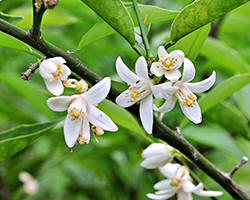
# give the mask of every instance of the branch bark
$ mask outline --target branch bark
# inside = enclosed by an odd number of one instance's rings
[[[224,188],[226,189],[231,196],[238,200],[250,200],[250,195],[245,192],[239,185],[232,180],[228,174],[223,172],[217,168],[201,154],[186,140],[157,119],[155,116],[154,118],[153,136],[167,142],[169,144],[179,150],[191,160],[199,168],[216,181]],[[92,84],[95,84],[100,81],[102,77],[96,73],[87,66],[71,53],[68,53],[60,49],[52,44],[41,38],[37,40],[32,39],[29,34],[25,31],[1,19],[0,20],[0,30],[22,41],[38,50],[48,57],[63,56],[71,70],[79,75]],[[122,92],[117,89],[113,85],[110,92],[108,95],[111,101],[115,102],[115,98]],[[127,110],[139,118],[138,103],[133,106],[128,108]]]

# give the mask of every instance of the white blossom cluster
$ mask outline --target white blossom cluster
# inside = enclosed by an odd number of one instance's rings
[[[69,68],[65,65],[66,61],[61,57],[55,57],[44,60],[39,67],[39,71],[41,75],[44,79],[47,89],[53,94],[57,96],[57,97],[48,98],[47,103],[50,109],[58,112],[67,110],[68,113],[65,120],[64,129],[64,134],[66,143],[69,147],[73,147],[75,143],[82,144],[89,143],[90,139],[90,129],[89,122],[93,125],[91,129],[95,137],[104,134],[103,130],[113,131],[117,131],[118,129],[111,119],[104,113],[97,108],[96,109],[96,105],[105,99],[109,92],[110,91],[111,81],[109,77],[105,78],[88,90],[88,84],[82,80],[78,81],[74,79],[67,79],[71,72]],[[65,87],[73,88],[78,94],[70,96],[58,96],[63,93],[64,89],[62,81],[63,79]]]
[[[163,200],[168,199],[177,194],[177,200],[192,200],[192,193],[201,196],[208,197],[219,196],[223,194],[221,191],[211,191],[203,190],[203,184],[199,183],[196,187],[192,182],[192,178],[189,174],[188,168],[177,163],[170,163],[175,155],[177,151],[172,147],[168,145],[161,143],[153,143],[146,148],[142,153],[142,157],[146,159],[141,162],[141,166],[148,169],[153,169],[158,168],[159,170],[167,179],[160,181],[154,185],[154,189],[158,190],[155,194],[149,193],[147,195],[148,198],[155,200]]]
[[[197,102],[197,98],[192,92],[198,93],[206,91],[214,84],[216,75],[215,70],[210,77],[200,82],[194,83],[189,83],[195,77],[195,69],[193,63],[188,58],[184,57],[184,53],[180,50],[175,50],[168,54],[162,45],[158,49],[158,55],[159,59],[157,62],[153,62],[150,68],[151,73],[158,77],[164,75],[168,81],[164,83],[155,85],[153,84],[153,80],[149,78],[148,73],[147,63],[144,57],[139,57],[135,65],[135,74],[124,64],[120,57],[117,58],[116,65],[116,69],[121,79],[128,83],[129,88],[117,97],[116,102],[120,107],[128,107],[139,101],[140,101],[140,116],[142,124],[147,133],[152,133],[153,121],[153,110],[163,113],[171,111],[175,107],[176,97],[179,101],[180,107],[185,115],[196,124],[201,122],[201,111]],[[154,97],[158,99],[165,99],[165,103],[158,108],[153,102]],[[181,75],[179,68],[183,65],[183,72]]]

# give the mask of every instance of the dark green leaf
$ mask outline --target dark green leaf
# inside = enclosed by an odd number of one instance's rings
[[[39,137],[43,134],[51,129],[58,123],[62,120],[60,119],[61,120],[52,121],[44,123],[40,123],[29,125],[23,125],[13,128],[10,129],[6,131],[0,132],[0,152],[1,150],[0,158],[0,162],[2,162],[31,144],[33,142]]]
[[[184,36],[197,29],[227,13],[232,10],[245,3],[249,1],[247,0],[226,0],[228,1],[220,0],[195,0],[194,2],[184,8],[180,13],[175,19],[172,25],[171,30],[171,41],[174,43]]]

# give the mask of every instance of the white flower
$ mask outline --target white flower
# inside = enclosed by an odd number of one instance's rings
[[[138,43],[142,48],[145,52],[145,46],[144,46],[141,34],[140,27],[136,27],[134,28],[135,34],[135,38]]]
[[[152,63],[150,71],[158,77],[162,76],[164,74],[166,78],[170,80],[170,81],[174,81],[178,80],[181,76],[181,72],[177,69],[180,68],[184,60],[184,53],[180,50],[175,50],[171,52],[168,54],[165,49],[164,46],[160,46],[158,49],[158,54],[159,60],[158,62],[154,62]]]
[[[145,168],[150,169],[161,167],[168,163],[169,162],[171,162],[174,156],[174,148],[169,145],[168,145],[161,143],[152,143],[154,144],[150,144],[142,153],[142,157],[146,159],[142,161],[140,165]]]
[[[73,147],[76,142],[82,144],[89,143],[90,137],[90,131],[89,122],[101,129],[112,131],[117,131],[118,129],[111,119],[104,113],[95,107],[94,105],[99,103],[104,100],[108,93],[110,88],[111,81],[109,77],[106,77],[86,92],[84,93],[71,96],[67,96],[53,97],[48,99],[47,102],[49,108],[55,111],[62,111],[67,110],[68,114],[65,121],[64,128],[64,134],[66,142],[69,147]]]
[[[68,76],[69,76],[71,72],[69,68],[65,65],[66,61],[61,57],[53,57],[55,58],[50,58],[45,60],[40,64],[39,69],[40,74],[43,78],[46,86],[49,91],[50,92],[55,95],[58,96],[62,94],[64,90],[63,84],[62,84],[61,80],[66,80]]]
[[[143,56],[139,57],[135,65],[135,70],[137,74],[137,75],[132,72],[123,62],[119,56],[117,59],[116,64],[116,68],[117,72],[121,78],[123,80],[128,83],[130,87],[116,98],[116,103],[121,107],[128,107],[140,100],[140,109],[139,109],[141,121],[143,126],[147,133],[152,133],[153,121],[153,98],[151,88],[152,84],[151,81],[148,76],[147,64],[145,59]]]
[[[195,74],[195,69],[192,62],[186,58],[184,60],[184,66],[183,75],[181,80],[176,82],[169,82],[162,84],[156,85],[152,87],[153,92],[156,98],[165,98],[166,100],[164,104],[159,108],[155,108],[156,111],[163,112],[169,112],[174,108],[176,100],[176,96],[178,98],[180,106],[183,112],[186,116],[188,118],[195,123],[201,123],[201,111],[199,106],[196,100],[196,96],[192,92],[198,93],[203,92],[209,89],[213,85],[215,81],[216,75],[215,71],[213,71],[212,75],[208,78],[202,81],[195,83],[188,83],[194,78]]]
[[[191,182],[191,178],[188,170],[185,166],[181,166],[178,164],[167,163],[164,167],[159,168],[160,172],[165,176],[168,178],[159,182],[154,185],[154,189],[159,190],[154,194],[149,193],[148,192],[147,197],[151,199],[162,200],[171,198],[171,197],[177,193],[177,199],[180,200],[193,200],[191,192],[192,193],[193,193],[200,196],[210,197],[215,196],[219,196],[223,194],[223,192],[219,191],[204,191],[203,189],[203,185],[204,184],[200,183],[196,186]]]
[[[23,182],[24,184],[23,188],[24,188],[25,193],[29,195],[33,195],[37,193],[39,188],[39,185],[36,179],[33,178],[29,173],[25,172],[20,172],[18,176],[19,180]]]

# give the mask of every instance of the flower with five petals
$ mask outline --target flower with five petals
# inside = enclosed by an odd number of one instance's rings
[[[118,129],[111,119],[104,113],[94,106],[104,100],[108,93],[110,89],[111,81],[109,77],[106,77],[86,92],[84,93],[71,96],[62,96],[49,98],[47,101],[49,108],[55,111],[63,111],[67,110],[68,114],[65,121],[64,128],[64,134],[66,143],[69,147],[73,147],[76,142],[82,144],[89,143],[90,137],[90,131],[89,122],[101,129],[112,131],[117,131]]]
[[[160,46],[158,49],[158,54],[159,60],[158,62],[154,62],[152,63],[150,71],[158,77],[162,76],[164,74],[166,78],[170,80],[170,81],[174,81],[178,80],[181,76],[179,69],[181,66],[184,60],[184,53],[180,50],[175,50],[171,52],[168,54],[165,49],[164,46]]]
[[[212,75],[208,78],[202,81],[195,83],[188,83],[194,78],[195,74],[195,69],[193,64],[188,58],[184,58],[184,68],[182,78],[180,81],[172,82],[168,82],[161,84],[153,86],[152,90],[156,98],[165,98],[166,100],[164,104],[159,108],[155,108],[155,110],[163,113],[171,111],[174,108],[176,100],[176,96],[179,101],[180,106],[183,112],[186,116],[188,118],[196,124],[201,122],[201,111],[199,106],[197,102],[197,97],[192,92],[199,93],[203,92],[207,90],[213,85],[215,81],[216,75],[215,71],[213,71]]]
[[[193,200],[191,192],[197,195],[206,197],[219,196],[223,194],[223,192],[219,191],[204,191],[203,189],[203,185],[204,184],[200,183],[196,186],[191,182],[191,178],[188,169],[184,166],[179,165],[181,164],[175,164],[169,163],[164,166],[160,168],[159,169],[162,174],[166,177],[169,178],[159,182],[154,185],[154,189],[158,190],[160,191],[155,192],[155,194],[148,193],[147,196],[148,198],[156,200],[163,200],[171,198],[171,197],[177,193],[177,199],[180,200]]]
[[[40,64],[39,69],[40,74],[44,80],[46,86],[49,91],[50,92],[55,95],[58,96],[62,94],[64,90],[63,84],[62,84],[61,80],[66,80],[70,74],[71,72],[69,68],[63,63],[67,63],[66,62],[63,57],[54,57],[45,60]]]
[[[132,72],[123,62],[120,57],[117,58],[116,63],[116,68],[117,72],[121,79],[128,83],[130,87],[125,91],[120,94],[116,99],[116,103],[121,107],[128,107],[134,104],[138,101],[140,101],[140,106],[139,110],[140,114],[140,118],[143,126],[147,133],[152,133],[153,121],[153,97],[151,89],[152,83],[148,76],[147,64],[145,58],[142,56],[138,58],[138,59],[135,65],[135,70],[137,75]]]

